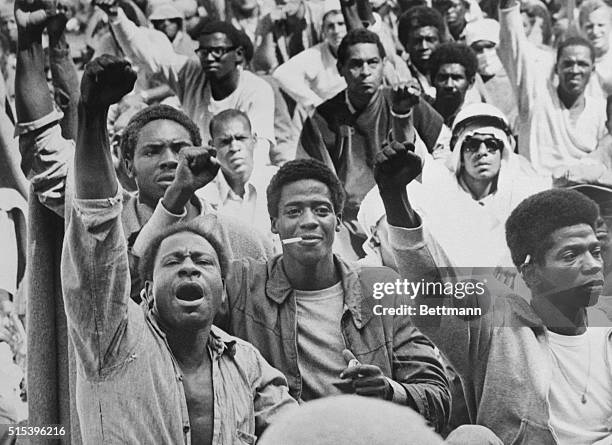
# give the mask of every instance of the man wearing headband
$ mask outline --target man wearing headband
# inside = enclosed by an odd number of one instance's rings
[[[452,151],[444,163],[425,156],[421,183],[414,181],[407,186],[412,205],[421,213],[428,223],[428,229],[442,246],[454,265],[462,267],[492,267],[511,264],[504,237],[504,224],[512,209],[528,196],[550,187],[550,182],[539,178],[525,159],[513,152],[514,141],[510,133],[506,117],[491,104],[469,104],[457,114],[452,131],[451,145]],[[381,201],[375,188],[365,197],[366,211],[379,209],[381,204],[373,205],[373,201]]]

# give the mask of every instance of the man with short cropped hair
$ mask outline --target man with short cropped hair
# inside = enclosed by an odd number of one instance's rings
[[[117,6],[115,0],[105,0],[98,3],[109,15],[111,26],[122,49],[134,62],[147,68],[150,72],[159,74],[178,95],[183,109],[197,124],[204,139],[209,140],[209,124],[211,117],[223,110],[233,108],[243,110],[249,117],[255,131],[261,139],[256,154],[257,165],[281,162],[291,156],[276,152],[274,126],[274,98],[272,88],[262,79],[242,67],[250,41],[246,35],[228,23],[217,21],[208,22],[200,30],[196,55],[189,57],[178,54],[173,50],[166,38],[161,39],[157,32],[148,28],[137,26],[127,18],[121,7]]]
[[[583,158],[596,149],[599,142],[606,133],[606,105],[604,98],[591,96],[585,92],[593,71],[596,54],[591,42],[580,37],[570,37],[558,45],[556,61],[534,48],[527,40],[521,20],[519,3],[514,0],[502,0],[500,4],[500,37],[499,54],[514,89],[518,106],[518,152],[529,159],[538,173],[549,177],[556,168],[569,166]],[[553,69],[559,81],[554,82],[552,78]]]
[[[348,259],[356,259],[364,255],[361,247],[366,238],[357,224],[356,217],[362,199],[375,184],[372,172],[372,160],[392,130],[404,134],[400,137],[414,141],[415,129],[427,150],[433,150],[442,129],[442,118],[424,100],[419,101],[420,92],[416,87],[412,90],[400,85],[393,88],[383,87],[383,65],[386,54],[379,37],[367,29],[357,29],[349,32],[342,41],[338,49],[337,67],[347,84],[347,88],[319,106],[314,114],[304,123],[296,158],[314,158],[323,162],[337,174],[347,191],[347,203],[343,213],[343,223],[348,232],[342,232],[341,254]]]
[[[130,299],[130,273],[127,242],[123,233],[122,210],[124,196],[115,174],[104,123],[108,108],[133,88],[136,76],[125,61],[106,55],[87,64],[81,85],[79,133],[75,149],[75,195],[62,253],[62,286],[69,331],[77,361],[76,400],[83,442],[89,444],[108,442],[129,444],[163,443],[233,444],[246,440],[253,442],[269,423],[297,405],[289,395],[284,376],[267,363],[253,346],[229,335],[211,324],[223,301],[223,283],[229,258],[215,219],[195,221],[188,225],[170,227],[156,237],[144,252],[141,273],[144,283],[142,307]],[[206,150],[183,152],[193,173],[208,177],[218,165]],[[150,153],[157,148],[149,146]]]
[[[394,283],[398,275],[389,268],[356,267],[332,252],[332,247],[341,222],[345,192],[336,175],[325,165],[315,159],[301,159],[285,163],[272,179],[267,192],[267,200],[272,232],[279,235],[284,253],[266,262],[247,259],[232,264],[225,280],[229,315],[223,325],[231,333],[254,344],[270,364],[283,372],[288,380],[291,395],[297,400],[305,401],[348,392],[387,400],[412,407],[441,431],[448,419],[449,411],[448,383],[443,366],[432,344],[413,327],[407,314],[389,313],[387,308],[401,308],[407,295],[389,288],[383,298],[375,299],[374,290],[385,283]],[[136,243],[145,245],[169,222],[160,214],[155,214],[143,228]]]
[[[238,110],[230,109],[221,112],[213,117],[210,123],[210,129],[211,139],[209,144],[216,149],[220,167],[219,171],[213,181],[196,191],[196,195],[205,201],[220,214],[254,228],[273,245],[275,253],[280,253],[281,249],[279,239],[270,231],[270,222],[267,212],[266,189],[277,168],[273,166],[262,166],[254,168],[253,152],[255,148],[257,135],[252,132],[250,120],[246,114]]]

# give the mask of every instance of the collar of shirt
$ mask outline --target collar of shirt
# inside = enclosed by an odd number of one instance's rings
[[[231,187],[228,183],[226,179],[224,174],[220,171],[217,177],[217,184],[221,201],[222,204],[230,200],[246,202],[256,199],[257,195],[257,191],[255,186],[251,183],[250,178],[246,183],[244,187],[245,189],[244,197],[240,197]]]

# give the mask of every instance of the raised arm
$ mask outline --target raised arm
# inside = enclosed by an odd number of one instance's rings
[[[107,13],[112,29],[121,48],[134,63],[154,73],[159,73],[169,84],[173,90],[178,92],[180,88],[180,72],[191,62],[199,67],[199,63],[195,56],[191,60],[187,57],[176,53],[167,37],[159,31],[144,27],[140,27],[128,19],[122,8],[117,6],[116,0],[97,0],[96,5],[102,8]]]
[[[55,102],[60,109],[65,114],[60,123],[62,130],[62,135],[64,138],[74,140],[77,132],[77,107],[79,95],[79,84],[78,75],[70,53],[70,48],[66,40],[65,33],[65,27],[67,20],[66,14],[62,13],[49,18],[47,22],[47,30],[49,38],[49,48],[50,68],[54,90]]]
[[[73,142],[62,138],[59,123],[64,115],[54,109],[52,96],[47,85],[44,66],[44,56],[42,46],[42,34],[49,17],[56,14],[55,10],[48,13],[44,10],[33,10],[33,4],[20,0],[16,2],[15,16],[18,29],[18,43],[15,87],[17,116],[18,120],[17,131],[22,159],[21,167],[32,186],[32,190],[41,203],[64,218],[65,186],[69,168],[73,159]]]
[[[126,61],[105,55],[89,63],[83,75],[79,105],[79,124],[75,157],[75,196],[72,213],[64,241],[61,266],[64,303],[70,331],[77,354],[87,375],[96,377],[117,360],[126,359],[133,346],[126,343],[124,339],[133,339],[139,335],[127,335],[134,329],[138,329],[138,323],[128,323],[130,311],[136,313],[140,310],[130,299],[130,281],[127,246],[121,222],[122,196],[112,163],[106,127],[106,115],[109,107],[133,88],[136,76]]]
[[[406,189],[407,184],[416,178],[421,171],[421,160],[406,146],[394,143],[377,154],[375,161],[375,175],[386,212],[389,225],[389,238],[401,277],[409,282],[433,284],[438,283],[440,289],[450,285],[450,291],[441,291],[432,286],[428,292],[420,291],[411,296],[410,303],[416,310],[415,315],[411,317],[417,327],[434,342],[437,347],[445,353],[453,365],[462,376],[471,375],[471,366],[479,361],[484,349],[488,348],[494,314],[491,293],[488,289],[493,283],[487,283],[486,292],[480,295],[471,295],[468,299],[456,292],[457,272],[440,246],[424,229],[420,218],[410,205]],[[437,313],[420,313],[421,305],[431,308],[442,307],[452,308],[475,307],[483,308],[483,315],[472,319]]]
[[[112,56],[104,55],[87,64],[82,81],[78,115],[79,123],[77,137],[75,157],[75,190],[77,199],[103,199],[112,197],[116,194],[118,183],[113,164],[106,124],[109,106],[120,100],[123,96],[132,90],[137,76],[127,61]]]
[[[510,83],[513,87],[515,96],[518,100],[519,113],[529,113],[536,91],[536,76],[546,76],[551,73],[546,71],[552,67],[541,65],[541,59],[538,63],[537,53],[544,53],[536,49],[527,39],[520,14],[520,6],[518,0],[500,0],[500,42],[497,48],[498,54],[510,79]]]

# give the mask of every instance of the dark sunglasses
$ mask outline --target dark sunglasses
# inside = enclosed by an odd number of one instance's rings
[[[462,145],[462,151],[473,154],[478,152],[482,143],[484,143],[486,148],[488,152],[492,154],[498,151],[503,150],[504,146],[504,142],[497,138],[493,137],[489,137],[484,139],[468,136],[464,141]]]
[[[210,53],[216,58],[220,58],[237,48],[237,46],[224,47],[223,45],[218,47],[201,47],[195,50],[197,54],[202,57],[207,57]]]

